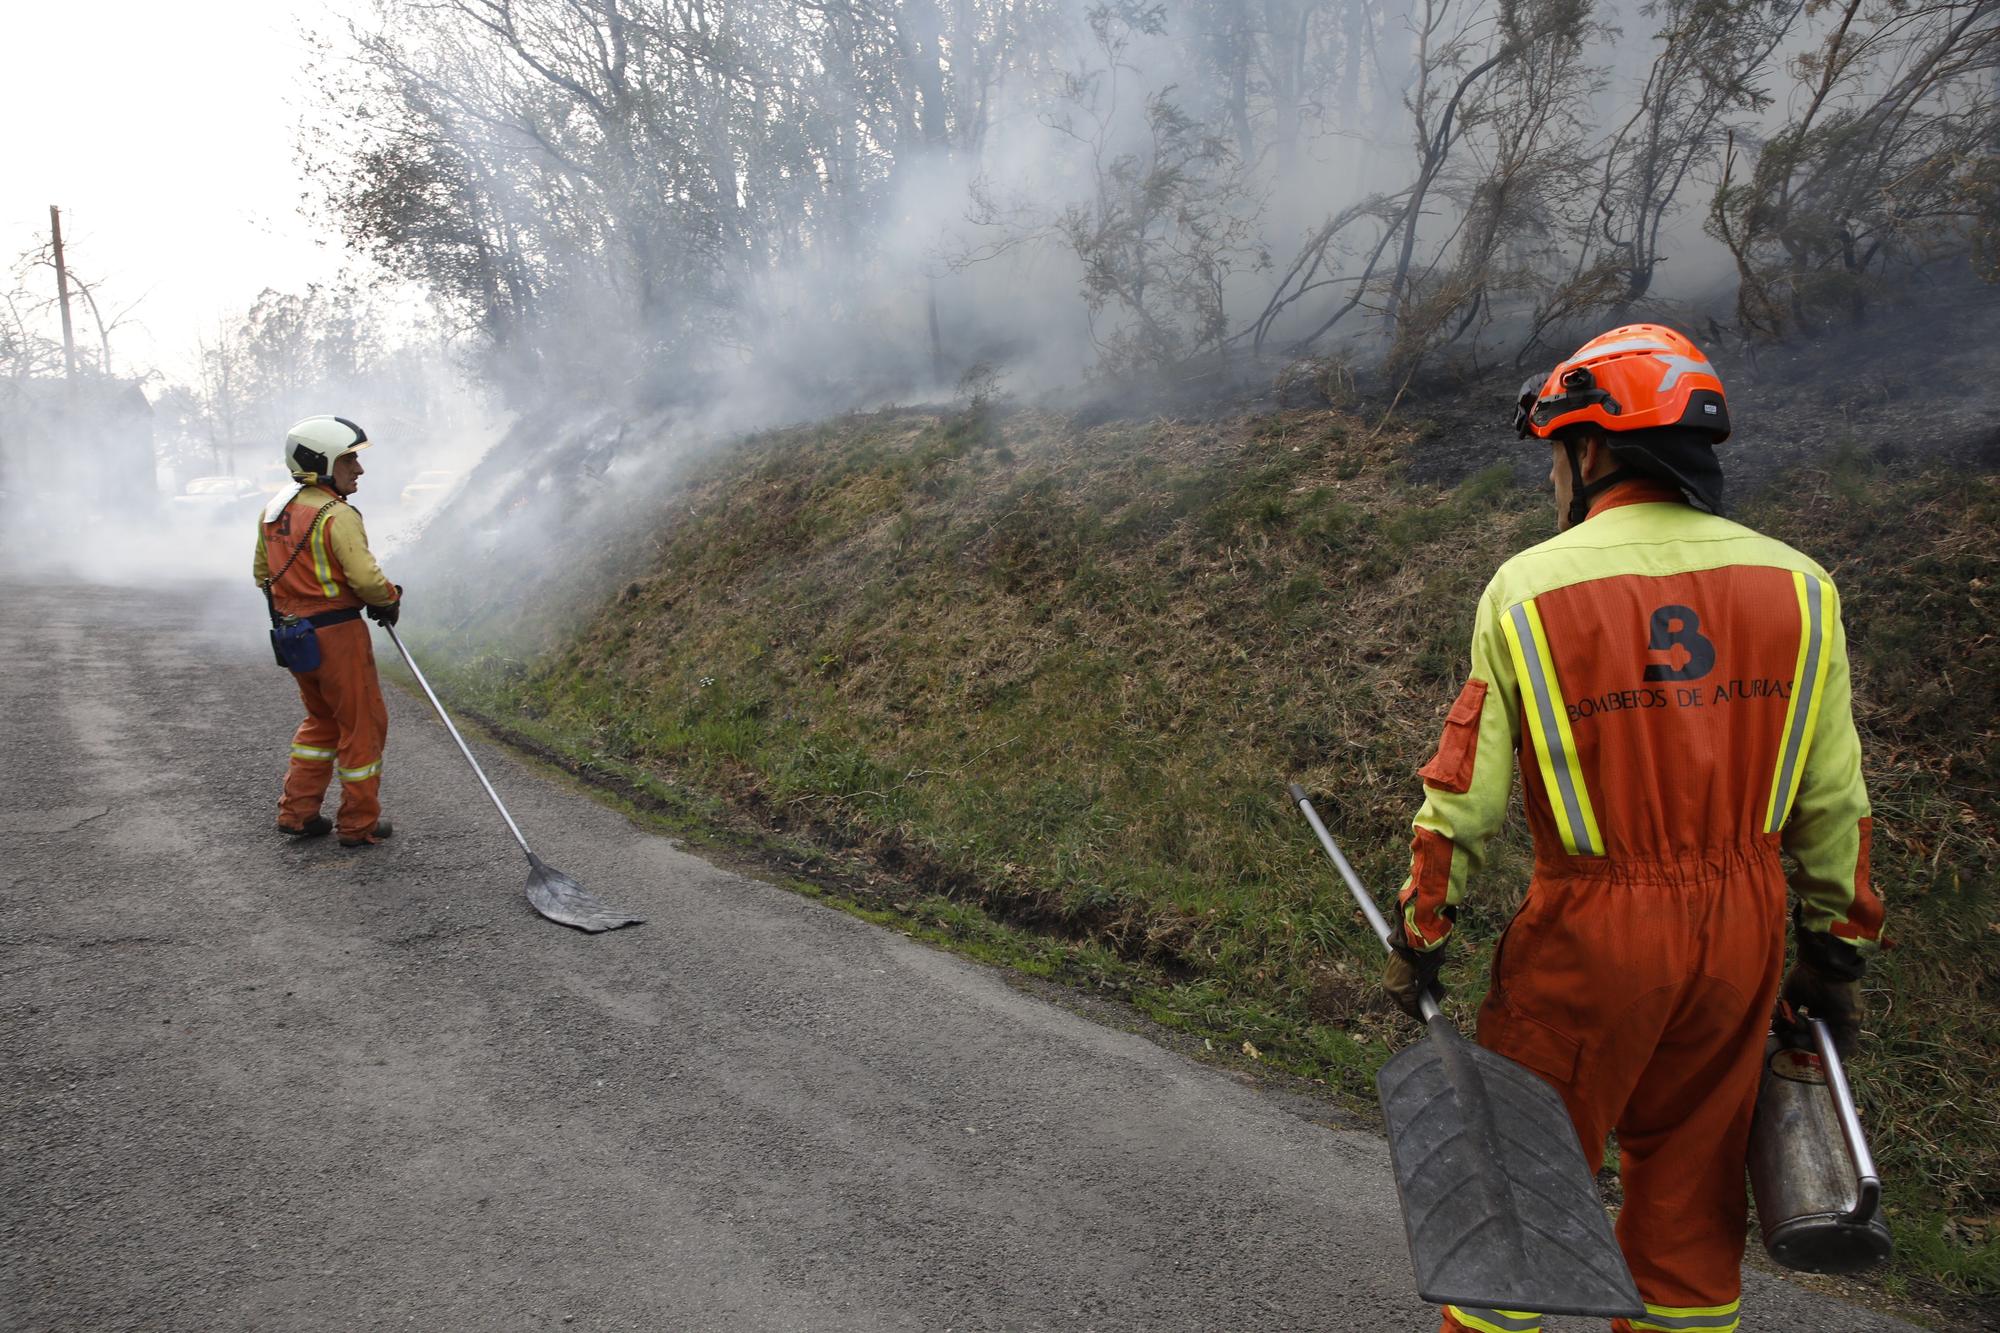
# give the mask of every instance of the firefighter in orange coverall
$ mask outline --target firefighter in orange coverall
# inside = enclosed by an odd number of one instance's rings
[[[1740,1270],[1746,1233],[1745,1156],[1763,1049],[1784,962],[1787,885],[1780,849],[1795,859],[1797,962],[1782,987],[1789,1002],[1826,1021],[1849,1050],[1861,1024],[1858,977],[1881,932],[1883,906],[1869,883],[1870,807],[1863,785],[1838,595],[1825,570],[1788,546],[1718,516],[1722,486],[1713,448],[1729,431],[1723,385],[1691,341],[1660,325],[1611,329],[1523,389],[1517,429],[1551,442],[1560,534],[1502,565],[1477,604],[1469,675],[1429,764],[1385,987],[1407,1011],[1435,980],[1466,881],[1504,817],[1517,754],[1536,861],[1526,899],[1498,946],[1477,1040],[1544,1077],[1560,1091],[1594,1169],[1615,1129],[1625,1195],[1616,1233],[1647,1310],[1614,1330],[1737,1331]],[[1444,1332],[1528,1333],[1541,1327],[1537,1314],[1446,1306]]]
[[[295,733],[277,821],[280,831],[297,838],[321,837],[335,828],[319,811],[335,772],[343,784],[338,827],[342,847],[366,846],[392,836],[391,822],[380,816],[379,789],[387,722],[369,631],[361,614],[393,626],[400,611],[401,589],[387,581],[369,548],[360,513],[346,503],[364,472],[356,452],[370,444],[363,428],[343,418],[319,415],[293,425],[284,442],[285,463],[297,484],[273,499],[261,516],[252,574],[279,614],[312,622],[322,658],[317,669],[293,674],[308,715]]]

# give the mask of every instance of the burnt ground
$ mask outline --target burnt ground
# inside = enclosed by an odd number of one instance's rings
[[[1842,452],[1875,467],[1939,461],[1990,473],[2000,465],[2000,286],[1953,287],[1881,308],[1862,324],[1813,337],[1796,337],[1778,344],[1751,344],[1726,332],[1720,339],[1689,329],[1722,375],[1735,432],[1720,450],[1731,497],[1739,500]],[[1514,394],[1525,375],[1509,365],[1483,370],[1459,369],[1434,375],[1407,391],[1396,415],[1419,432],[1407,455],[1409,480],[1449,486],[1498,462],[1512,462],[1518,484],[1544,485],[1546,450],[1516,439],[1509,426]]]

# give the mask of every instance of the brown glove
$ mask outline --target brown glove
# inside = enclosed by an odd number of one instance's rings
[[[1440,1000],[1445,992],[1438,975],[1444,961],[1444,950],[1441,946],[1426,953],[1419,953],[1398,942],[1394,944],[1382,978],[1383,989],[1400,1009],[1413,1018],[1424,1021],[1419,1004],[1420,997],[1426,990]]]

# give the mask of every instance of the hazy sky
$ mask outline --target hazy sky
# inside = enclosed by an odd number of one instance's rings
[[[292,290],[335,273],[341,260],[336,236],[299,215],[304,181],[294,159],[295,128],[311,96],[299,23],[327,29],[334,14],[356,9],[355,0],[198,0],[188,5],[146,0],[105,0],[77,7],[0,2],[0,263],[11,269],[15,257],[46,238],[49,204],[61,204],[71,269],[99,281],[109,309],[136,303],[131,327],[113,337],[114,368],[126,375],[157,367],[176,379],[187,375],[197,337],[212,334],[220,318],[240,315],[264,286]],[[86,313],[78,310],[78,338],[95,337]]]

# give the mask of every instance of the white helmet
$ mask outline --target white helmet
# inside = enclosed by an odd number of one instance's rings
[[[294,478],[309,485],[329,479],[334,461],[343,455],[368,446],[370,441],[359,425],[345,418],[329,415],[320,415],[304,419],[290,428],[284,440],[284,464]]]

